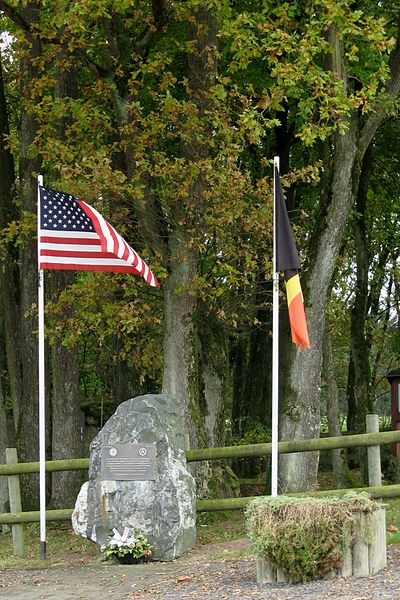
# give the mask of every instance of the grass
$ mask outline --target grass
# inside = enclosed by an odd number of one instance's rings
[[[231,511],[220,511],[205,513],[200,513],[197,519],[197,540],[199,544],[206,544],[226,542],[244,538],[246,535],[243,510],[235,510]]]
[[[337,488],[336,482],[332,470],[319,470],[317,479],[318,485],[320,490],[331,490]],[[347,472],[347,477],[350,483],[345,487],[363,487],[362,477],[359,469],[353,469]]]
[[[14,556],[11,530],[0,534],[0,569],[33,569],[89,563],[100,559],[100,553],[97,545],[75,534],[68,524],[53,524],[49,523],[47,529],[47,544],[46,561],[42,560],[40,556],[40,532],[38,524],[24,525],[25,558]],[[243,511],[237,511],[222,511],[214,513],[204,513],[199,515],[197,523],[198,544],[203,545],[215,543],[222,543],[246,537]]]
[[[386,512],[387,544],[400,544],[400,498],[395,499],[391,499],[386,502],[387,505]]]
[[[5,533],[0,533],[0,569],[11,568],[26,569],[45,568],[51,566],[71,564],[80,564],[96,560],[100,555],[97,545],[75,534],[68,524],[49,524],[47,528],[47,544],[46,561],[42,560],[40,556],[40,532],[38,523],[24,526],[25,558],[14,556],[11,530]]]

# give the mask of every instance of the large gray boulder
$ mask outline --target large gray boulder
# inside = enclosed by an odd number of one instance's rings
[[[125,526],[144,533],[154,548],[153,560],[173,560],[192,548],[196,542],[195,509],[195,482],[186,467],[184,419],[182,407],[173,398],[163,395],[146,395],[131,399],[121,404],[93,441],[91,445],[89,475],[89,481],[84,484],[78,496],[72,520],[75,532],[101,545],[106,543],[114,527],[121,532]],[[101,462],[102,456],[104,462],[104,448],[119,444],[155,445],[155,465],[154,480],[148,481],[105,480]]]

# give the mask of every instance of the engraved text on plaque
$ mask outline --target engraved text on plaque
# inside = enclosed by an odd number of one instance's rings
[[[113,445],[101,446],[101,480],[127,480],[146,481],[155,480],[156,444],[117,444]]]

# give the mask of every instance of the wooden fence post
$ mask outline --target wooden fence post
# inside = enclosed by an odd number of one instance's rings
[[[374,521],[373,536],[369,554],[369,574],[373,575],[385,567],[387,563],[386,542],[386,522],[385,507],[380,499],[378,501],[382,506],[372,517]],[[368,447],[368,464],[369,486],[382,486],[381,458],[380,445]],[[370,414],[366,416],[366,429],[367,433],[375,433],[379,432],[379,417],[375,414]]]
[[[381,462],[380,455],[380,448],[379,444],[374,446],[369,446],[367,451],[368,453],[368,466],[369,486],[381,486],[382,484]],[[366,429],[367,433],[379,433],[379,418],[377,414],[368,414],[366,417]]]
[[[8,475],[8,484],[10,508],[10,512],[22,512],[20,489],[19,475]],[[14,554],[21,557],[25,556],[24,547],[24,533],[22,524],[12,524],[12,531]],[[17,451],[16,448],[6,448],[6,464],[14,464],[18,463]]]

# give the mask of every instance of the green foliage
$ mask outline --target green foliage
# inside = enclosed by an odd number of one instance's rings
[[[133,277],[125,277],[117,274],[89,272],[79,274],[73,284],[64,289],[54,302],[48,302],[46,309],[46,326],[47,334],[51,342],[61,338],[65,346],[76,346],[78,350],[82,407],[87,415],[95,418],[96,423],[100,424],[99,409],[101,399],[105,413],[103,417],[107,418],[115,411],[115,402],[128,398],[131,392],[127,389],[123,390],[126,398],[114,398],[113,381],[118,368],[128,372],[134,393],[143,393],[159,390],[162,367],[162,315],[159,300],[161,292],[149,290],[145,283]]]
[[[295,134],[306,145],[312,145],[318,140],[324,140],[336,129],[344,126],[343,118],[355,107],[362,107],[363,112],[370,110],[379,95],[381,84],[388,76],[387,54],[393,46],[393,40],[387,33],[385,15],[370,16],[368,11],[356,10],[345,0],[340,2],[321,1],[318,7],[311,3],[281,3],[269,2],[264,6],[246,4],[238,7],[222,25],[221,33],[226,42],[230,58],[229,69],[241,87],[248,91],[252,89],[258,99],[258,105],[267,121],[287,103],[295,108],[293,119]],[[334,31],[344,46],[344,53],[348,75],[355,80],[362,81],[362,90],[357,85],[346,91],[341,81],[336,79],[326,67],[326,58],[331,51],[327,31]]]
[[[385,481],[390,482],[388,483],[396,484],[400,482],[400,465],[399,461],[397,457],[393,455],[391,447],[387,446],[381,446],[381,463],[382,473],[384,477]]]
[[[17,248],[25,245],[32,236],[36,234],[37,227],[36,222],[36,216],[24,210],[22,217],[19,221],[10,221],[0,232],[0,255],[6,256],[11,247]]]
[[[246,420],[246,423],[242,422],[241,427],[246,430],[240,435],[236,435],[232,436],[231,445],[242,445],[264,443],[271,442],[271,431],[266,429],[264,425],[257,421],[250,421]],[[233,463],[233,470],[241,477],[256,477],[263,476],[268,470],[268,466],[270,461],[269,457],[259,456],[261,457],[255,457],[243,459],[236,459]]]
[[[252,501],[246,509],[246,524],[255,554],[262,558],[266,557],[274,566],[281,568],[288,574],[292,582],[298,582],[321,578],[331,571],[341,566],[344,552],[348,548],[354,538],[356,526],[361,524],[361,534],[367,542],[371,534],[368,516],[379,507],[367,494],[350,493],[340,498],[335,497],[319,499],[311,498],[297,498],[284,496],[259,498]]]
[[[260,422],[254,422],[250,427],[248,424],[248,427],[244,433],[240,436],[237,435],[232,437],[232,445],[242,445],[251,444],[266,443],[271,441],[271,431],[267,430]]]

